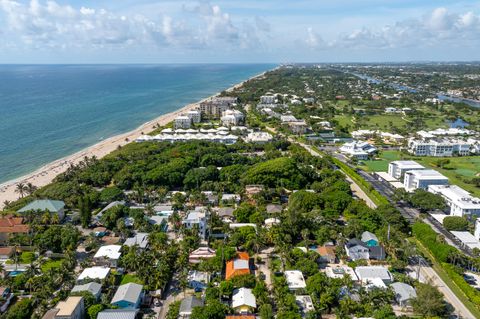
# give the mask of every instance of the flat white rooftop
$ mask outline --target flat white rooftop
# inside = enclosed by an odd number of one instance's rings
[[[390,163],[393,164],[397,166],[402,169],[421,169],[425,168],[425,167],[418,163],[414,161],[410,160],[406,160],[402,161],[394,161]]]
[[[102,267],[90,267],[92,268],[87,268],[83,270],[83,271],[78,278],[77,281],[81,281],[81,280],[89,278],[90,279],[99,279],[101,280],[107,277],[110,272],[110,268]]]
[[[397,182],[398,180],[393,177],[386,172],[376,172],[376,174],[386,181],[389,182]]]
[[[440,173],[434,170],[412,170],[414,171],[409,171],[405,174],[410,174],[415,176],[419,179],[426,179],[430,180],[434,179],[443,180],[448,180],[448,178]]]
[[[295,290],[296,289],[301,289],[306,288],[306,284],[305,280],[301,271],[295,270],[291,270],[289,271],[285,271],[285,275],[289,289]]]
[[[456,185],[429,185],[429,191],[435,193],[441,194],[441,195],[449,200],[457,206],[463,209],[480,209],[480,198],[473,197],[470,193]]]
[[[451,231],[452,234],[456,237],[466,246],[472,249],[476,248],[480,249],[480,240],[476,239],[474,235],[467,231]]]

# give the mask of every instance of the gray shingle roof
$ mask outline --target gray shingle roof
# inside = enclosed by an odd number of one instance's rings
[[[48,211],[53,213],[57,213],[63,209],[65,205],[66,204],[62,201],[54,200],[35,200],[22,208],[17,212],[21,213],[31,211],[38,211],[36,210],[44,211],[48,210]]]
[[[136,315],[137,314],[139,310],[137,309],[108,309],[102,311],[98,313],[97,318],[98,319],[135,319]]]
[[[200,299],[194,296],[187,296],[187,297],[183,299],[180,305],[180,309],[179,312],[180,314],[184,313],[188,313],[187,314],[192,312],[193,308],[198,307],[202,307],[204,306],[204,302]]]
[[[112,304],[121,301],[127,301],[132,303],[136,303],[141,294],[142,290],[143,290],[143,286],[135,283],[130,283],[119,286],[114,296],[111,301]]]
[[[361,238],[362,242],[366,242],[370,240],[376,240],[374,241],[378,242],[378,239],[376,235],[370,232],[366,231],[362,233]]]
[[[411,286],[407,284],[399,282],[398,282],[391,284],[391,286],[395,292],[396,296],[396,297],[399,301],[404,302],[417,297],[417,295],[415,289]]]

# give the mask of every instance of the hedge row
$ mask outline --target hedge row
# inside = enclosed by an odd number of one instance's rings
[[[346,174],[354,181],[358,184],[363,191],[368,195],[377,206],[383,205],[387,205],[389,204],[388,200],[375,190],[373,190],[371,185],[364,180],[358,173],[349,166],[336,158],[331,157],[332,161]]]
[[[454,266],[450,264],[446,263],[442,263],[441,265],[448,275],[454,282],[463,292],[470,301],[480,308],[480,292],[475,289],[464,280],[463,276],[456,271]]]
[[[439,262],[447,262],[447,258],[449,254],[457,251],[457,249],[447,244],[442,243],[437,240],[438,234],[428,225],[422,222],[416,222],[412,227],[413,234],[433,255]]]

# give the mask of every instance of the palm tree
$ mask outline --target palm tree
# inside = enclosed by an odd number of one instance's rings
[[[16,187],[15,192],[19,194],[21,198],[23,198],[25,194],[26,189],[26,185],[23,183],[21,182],[16,185]]]
[[[3,203],[4,207],[7,208],[8,208],[11,203],[9,200],[5,200]]]
[[[26,184],[25,189],[28,194],[31,195],[37,190],[37,187],[33,185],[33,184],[29,182],[29,183]]]

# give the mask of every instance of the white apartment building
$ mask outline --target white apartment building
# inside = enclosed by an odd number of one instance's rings
[[[244,114],[241,112],[237,110],[225,110],[222,114],[221,121],[223,125],[228,126],[236,126],[243,122],[244,120]]]
[[[432,193],[441,195],[445,200],[447,204],[450,208],[450,215],[463,217],[464,216],[480,216],[480,198],[473,197],[470,193],[459,187],[455,185],[430,185],[427,190]]]
[[[190,110],[192,111],[188,111],[185,115],[190,118],[190,119],[192,123],[200,123],[201,121],[201,112],[198,110]]]
[[[221,116],[222,112],[236,105],[238,98],[234,97],[216,97],[200,103],[200,110],[202,114],[211,117],[218,118]]]
[[[273,95],[265,95],[260,97],[260,103],[263,104],[274,104],[276,101],[276,97]]]
[[[408,142],[408,151],[412,154],[416,156],[424,156],[445,157],[449,157],[454,155],[463,156],[469,155],[471,152],[472,144],[466,141],[461,140],[447,139],[421,139],[411,138]]]
[[[174,119],[174,125],[176,129],[188,129],[191,127],[192,121],[189,116],[181,115],[183,116],[179,116]]]
[[[420,188],[421,189],[427,190],[430,185],[448,185],[448,178],[438,172],[434,170],[414,170],[405,172],[404,177],[404,184],[405,190],[410,192]]]
[[[389,163],[388,170],[388,174],[392,177],[398,180],[403,180],[405,172],[413,170],[421,170],[425,169],[425,167],[414,161],[408,160],[403,161],[399,160],[400,161],[394,161]]]

